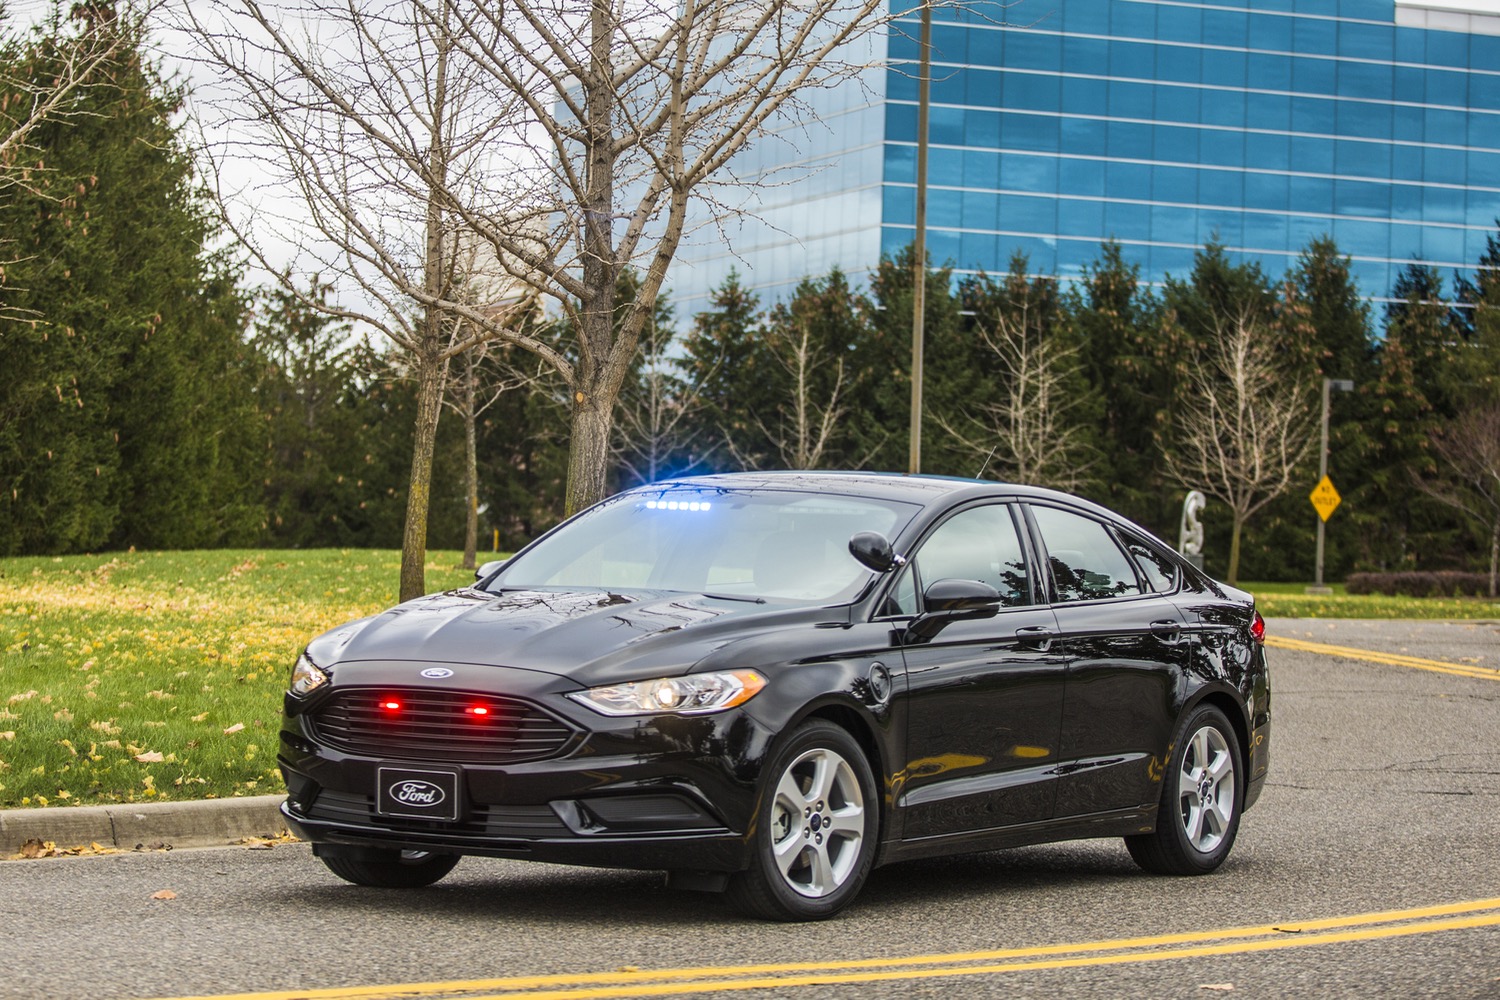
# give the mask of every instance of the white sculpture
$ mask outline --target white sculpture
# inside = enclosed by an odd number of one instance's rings
[[[1204,529],[1199,517],[1206,505],[1206,497],[1199,491],[1195,490],[1188,493],[1184,502],[1180,525],[1179,544],[1179,552],[1185,555],[1201,556],[1204,537]]]

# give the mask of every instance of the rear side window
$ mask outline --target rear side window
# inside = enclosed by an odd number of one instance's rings
[[[1174,560],[1143,540],[1127,532],[1121,532],[1127,550],[1134,559],[1151,589],[1158,593],[1169,593],[1176,589],[1179,569]]]
[[[1137,595],[1141,590],[1134,567],[1103,524],[1083,516],[1055,508],[1038,506],[1031,508],[1046,547],[1059,601],[1082,601]]]

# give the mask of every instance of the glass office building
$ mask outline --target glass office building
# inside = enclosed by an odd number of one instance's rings
[[[1003,273],[1017,249],[1029,257],[1031,272],[1076,277],[1111,237],[1150,282],[1189,272],[1195,251],[1213,238],[1278,278],[1312,239],[1327,233],[1350,258],[1363,295],[1382,298],[1402,265],[1417,259],[1451,271],[1472,269],[1500,215],[1500,16],[1387,0],[1026,0],[1008,7],[975,2],[934,11],[927,235],[932,258],[966,272]],[[736,162],[737,175],[781,180],[747,195],[749,216],[723,230],[701,229],[680,254],[669,281],[684,317],[705,306],[708,292],[735,266],[766,303],[787,294],[797,280],[839,267],[856,276],[914,239],[918,31],[914,16],[878,40],[885,66],[854,85],[818,97],[823,124],[759,144]]]

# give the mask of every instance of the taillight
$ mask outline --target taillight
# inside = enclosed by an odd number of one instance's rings
[[[1258,644],[1264,644],[1265,639],[1266,627],[1264,619],[1258,611],[1255,611],[1250,629],[1250,633],[1253,640]]]

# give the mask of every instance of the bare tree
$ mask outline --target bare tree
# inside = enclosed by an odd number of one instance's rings
[[[539,373],[522,369],[502,358],[508,345],[492,339],[475,342],[461,353],[450,367],[450,382],[443,401],[463,421],[465,438],[465,481],[466,525],[462,567],[473,570],[477,563],[478,533],[478,420],[505,393],[530,386],[537,380]],[[461,343],[467,343],[460,324],[453,339]]]
[[[185,1],[179,9],[210,60],[238,80],[234,113],[253,150],[296,185],[311,232],[363,289],[369,305],[348,311],[385,331],[422,360],[419,448],[429,447],[444,354],[433,315],[445,311],[469,320],[475,335],[504,338],[536,354],[569,385],[572,410],[566,509],[570,513],[603,497],[614,406],[696,198],[713,218],[718,205],[711,181],[737,151],[778,123],[810,115],[798,94],[854,75],[873,60],[854,43],[891,17],[884,0],[578,0],[562,4],[537,0],[349,0],[336,9],[260,0],[214,0],[212,16]],[[455,298],[441,253],[443,232],[459,226],[488,243],[510,276],[547,294],[566,316],[566,343],[534,336]],[[639,295],[616,324],[613,297],[618,276],[628,265],[642,273]],[[402,594],[408,596],[407,570],[419,506],[409,512]],[[418,455],[413,464],[413,500],[430,468]],[[316,270],[340,274],[324,260]]]
[[[1184,488],[1197,489],[1225,503],[1232,511],[1232,534],[1227,581],[1237,583],[1243,526],[1249,518],[1289,488],[1298,466],[1311,450],[1316,429],[1304,380],[1288,366],[1269,329],[1248,307],[1215,318],[1211,340],[1187,366],[1183,399],[1172,442],[1165,450],[1167,472]]]
[[[1437,466],[1436,477],[1413,476],[1421,491],[1454,509],[1490,533],[1489,597],[1497,597],[1497,575],[1500,571],[1500,403],[1492,403],[1481,407],[1467,410],[1450,423],[1431,432],[1429,440]]]
[[[112,3],[76,3],[67,17],[77,26],[76,33],[65,37],[60,23],[50,29],[57,43],[47,46],[46,60],[8,60],[0,74],[0,187],[21,186],[41,197],[50,197],[37,183],[48,171],[23,154],[33,132],[45,122],[62,120],[82,114],[75,99],[80,90],[99,80],[101,70],[132,40],[133,25],[156,5],[146,2],[121,14]],[[14,36],[3,38],[3,45],[19,51],[26,43]],[[0,24],[9,13],[0,8]]]
[[[677,374],[673,350],[676,339],[674,331],[653,319],[644,331],[640,344],[640,368],[631,384],[623,390],[618,404],[612,453],[630,479],[643,484],[655,482],[671,464],[671,474],[687,474],[703,464],[713,454],[716,444],[700,450],[694,447],[702,435],[693,418],[701,407],[701,384],[717,370],[715,363],[688,379]]]
[[[807,318],[792,316],[786,324],[772,324],[765,329],[762,348],[784,371],[789,380],[786,385],[788,396],[784,404],[778,406],[774,426],[768,425],[762,414],[752,414],[754,421],[775,452],[769,457],[773,465],[791,469],[812,469],[821,467],[833,443],[841,419],[847,411],[846,399],[849,389],[844,357],[831,356],[815,342]],[[737,461],[748,469],[760,465],[757,456],[743,453],[735,446],[733,437],[726,431],[724,440]],[[828,386],[826,372],[833,372],[832,384]]]
[[[5,24],[9,12],[0,5],[0,48],[6,55],[0,62],[0,192],[17,187],[38,198],[65,203],[72,193],[52,188],[49,179],[52,173],[40,151],[31,146],[34,133],[46,122],[64,122],[89,113],[79,99],[89,86],[106,80],[111,62],[135,40],[140,21],[156,4],[147,2],[120,10],[108,3],[77,3],[67,15],[74,27],[70,32],[60,21],[60,10],[55,11],[44,42],[31,44]],[[36,320],[35,312],[7,307],[0,299],[0,315]],[[16,262],[7,255],[0,262],[0,287],[4,286],[6,265]],[[0,254],[14,241],[0,233]]]
[[[1032,315],[1035,307],[1030,295],[1014,294],[1012,308],[997,310],[990,325],[979,324],[979,335],[998,365],[1000,388],[997,397],[952,420],[940,415],[937,422],[967,450],[984,458],[986,470],[991,467],[1010,481],[1077,491],[1090,481],[1089,471],[1098,461],[1078,414],[1083,399],[1072,389],[1082,371],[1078,345],[1066,341]]]

